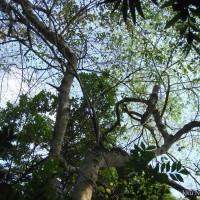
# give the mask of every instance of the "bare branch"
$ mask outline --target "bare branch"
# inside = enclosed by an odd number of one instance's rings
[[[141,120],[141,125],[145,124],[146,122],[153,112],[155,108],[158,98],[158,92],[160,88],[158,87],[160,86],[155,85],[153,88],[153,90],[151,94],[150,93],[150,98],[148,102],[148,106],[145,113],[142,115]]]
[[[166,109],[168,102],[170,90],[170,83],[169,76],[167,76],[168,78],[168,88],[167,88],[165,101],[161,114],[161,118],[162,118]]]
[[[183,126],[184,127],[180,129],[174,136],[173,142],[175,142],[181,138],[183,134],[185,134],[192,130],[192,129],[196,127],[200,127],[200,122],[198,121],[194,121],[190,122],[187,124]]]
[[[134,98],[129,97],[125,97],[125,98],[117,102],[115,106],[115,110],[117,119],[115,123],[107,130],[102,134],[103,138],[107,136],[107,134],[114,130],[116,127],[120,125],[120,111],[119,109],[121,104],[129,102],[134,102],[143,103],[147,105],[148,105],[148,101],[147,100]]]
[[[158,128],[158,129],[162,135],[165,141],[166,140],[169,138],[169,134],[166,128],[166,127],[162,122],[161,116],[158,110],[159,109],[155,109],[153,112],[154,117],[156,124],[156,125]]]

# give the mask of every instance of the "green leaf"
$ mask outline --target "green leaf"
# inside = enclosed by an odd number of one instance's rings
[[[171,172],[174,172],[177,168],[177,163],[175,161],[172,165],[171,170]]]
[[[195,173],[196,176],[200,176],[200,170],[197,170]]]
[[[175,2],[175,0],[170,0],[166,2],[161,6],[161,10],[162,9],[169,6],[173,5]]]
[[[151,151],[151,150],[155,150],[156,146],[151,145],[147,147],[146,150]]]
[[[154,4],[158,6],[158,4],[156,0],[151,0]]]
[[[176,174],[176,176],[179,182],[184,182],[184,181],[181,175],[180,174]]]
[[[169,179],[167,175],[168,174],[163,173],[161,174],[159,174],[159,182],[162,183],[166,183],[164,184],[168,183]]]
[[[197,16],[200,18],[200,9],[199,8],[195,9],[194,8],[190,8],[190,10],[192,14],[192,15]]]
[[[169,175],[173,180],[178,181],[177,177],[173,174],[169,174]]]
[[[127,23],[127,16],[128,8],[128,4],[127,0],[123,0],[122,9],[123,18],[125,23]]]
[[[137,150],[139,152],[143,151],[139,146],[135,144],[134,146],[135,150]]]
[[[190,27],[196,32],[200,32],[200,29],[194,25],[192,24],[190,24]]]
[[[190,173],[188,170],[184,169],[182,170],[181,170],[178,172],[185,175],[189,175]]]
[[[192,45],[186,45],[183,51],[185,55],[185,57],[187,57],[191,49]]]
[[[179,171],[180,170],[182,166],[180,160],[177,164],[177,171]]]
[[[192,72],[193,70],[193,68],[189,65],[187,65],[187,69]]]
[[[106,3],[104,4],[109,3],[113,3],[119,0],[106,0],[102,3]]]
[[[161,156],[161,161],[164,162],[166,160],[168,160],[168,158],[163,156],[162,158]]]
[[[142,10],[141,3],[139,0],[135,0],[135,6],[137,10],[141,17],[145,19],[144,15]]]
[[[142,142],[141,141],[141,145],[140,145],[143,150],[147,149],[146,148],[144,143]]]
[[[132,19],[134,24],[136,24],[136,14],[135,10],[135,8],[136,10],[135,5],[133,0],[129,0],[129,6]]]
[[[200,55],[200,49],[198,48],[194,45],[192,45],[192,46],[196,52],[196,53]]]
[[[121,2],[121,0],[118,0],[118,3],[117,1],[112,11],[112,13],[118,8]]]
[[[105,191],[109,194],[111,194],[111,192],[110,188],[106,188]]]
[[[157,163],[155,168],[153,169],[157,172],[159,172],[159,163]]]
[[[166,165],[166,172],[169,172],[170,168],[170,161],[168,161]]]
[[[181,13],[180,12],[174,16],[171,20],[167,21],[165,28],[166,29],[174,25],[181,17]]]
[[[199,43],[200,43],[200,37],[198,37],[195,33],[194,35],[194,39]]]
[[[161,171],[162,173],[165,169],[166,164],[164,162],[161,166]]]
[[[142,152],[141,153],[143,158],[145,158],[148,162],[152,160],[155,156],[154,152],[148,151],[144,151]]]
[[[186,31],[188,27],[186,25],[180,32],[181,35],[185,34]]]

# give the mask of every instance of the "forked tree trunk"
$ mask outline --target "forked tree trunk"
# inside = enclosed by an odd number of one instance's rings
[[[92,196],[93,190],[95,187],[98,176],[99,170],[104,168],[113,167],[120,167],[125,166],[129,159],[129,155],[124,151],[120,149],[115,149],[111,151],[105,151],[95,150],[88,154],[84,160],[80,168],[79,172],[78,179],[74,188],[73,194],[73,198],[76,200],[91,200]]]

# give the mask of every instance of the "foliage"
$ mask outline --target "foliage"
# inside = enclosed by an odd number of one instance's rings
[[[153,176],[153,181],[156,182],[163,183],[167,183],[168,181],[168,175],[173,180],[181,182],[183,182],[183,178],[180,174],[188,175],[189,174],[188,170],[182,168],[182,166],[180,162],[173,162],[173,164],[170,164],[170,161],[166,162],[166,158],[162,157],[161,158],[162,163],[158,162],[151,164],[149,164],[153,159],[155,156],[153,151],[151,150],[155,150],[155,146],[150,146],[146,147],[144,143],[141,143],[141,146],[134,145],[135,149],[131,151],[132,155],[129,166],[130,169],[133,170],[133,176],[137,175],[141,176],[142,174],[146,180],[151,179]]]
[[[55,160],[49,160],[41,165],[33,171],[32,175],[28,181],[24,185],[23,191],[20,187],[22,186],[20,184],[15,186],[16,190],[21,193],[22,193],[22,190],[24,194],[22,198],[23,199],[48,199],[46,200],[57,199],[52,197],[53,193],[52,192],[53,188],[54,187],[47,183],[51,183],[54,179],[54,178],[63,173],[63,169],[60,167],[59,166],[59,160],[53,159]]]
[[[73,165],[77,165],[80,161],[79,160],[82,156],[81,152],[85,152],[88,147],[89,143],[91,149],[95,147],[95,138],[92,121],[90,118],[90,114],[87,100],[85,97],[77,95],[77,96],[71,98],[71,107],[70,118],[63,148],[63,154],[66,155],[70,163],[73,159]],[[110,123],[113,123],[114,119],[112,119],[114,114],[113,110],[115,103],[115,89],[111,90],[107,92],[105,90],[112,87],[110,80],[106,78],[104,74],[99,76],[94,73],[81,73],[80,76],[81,80],[84,84],[84,87],[87,92],[90,99],[97,112],[98,119],[100,127],[102,131],[108,127]],[[112,135],[110,139],[114,140],[116,139]],[[77,152],[80,152],[78,156]],[[76,155],[77,157],[73,157]]]
[[[32,98],[27,97],[26,95],[22,95],[19,100],[19,105],[14,105],[8,102],[6,108],[2,108],[0,113],[1,119],[0,123],[2,128],[1,147],[1,169],[5,169],[1,171],[1,178],[0,182],[5,184],[15,184],[20,182],[20,185],[16,186],[21,194],[22,192],[21,185],[23,181],[28,179],[30,183],[31,182],[29,173],[42,162],[44,154],[48,151],[49,146],[49,142],[52,130],[52,125],[53,121],[46,114],[50,111],[49,107],[54,108],[51,104],[53,96],[49,93],[42,91],[40,93]],[[8,136],[4,134],[6,130],[10,134]],[[40,170],[40,176],[45,174]],[[36,178],[35,172],[33,174],[33,180],[35,176]],[[5,170],[9,170],[9,173],[4,171]],[[6,146],[2,145],[6,142]],[[26,185],[24,182],[23,184],[25,187]],[[47,172],[49,175],[51,173]],[[37,175],[38,179],[40,177]]]
[[[16,94],[21,94],[14,103],[9,102],[0,109],[0,160],[0,199],[71,199],[80,177],[85,176],[79,172],[84,166],[84,161],[90,151],[101,151],[102,155],[109,153],[120,147],[126,151],[125,156],[130,155],[130,162],[121,167],[110,167],[104,166],[99,172],[97,181],[92,181],[93,173],[89,174],[83,181],[93,188],[93,199],[174,199],[168,191],[171,181],[179,186],[178,192],[182,191],[182,184],[190,189],[199,184],[198,176],[200,171],[198,157],[199,153],[199,82],[199,2],[194,0],[190,1],[169,0],[164,1],[116,0],[94,1],[58,1],[11,1],[1,0],[0,5],[0,14],[1,18],[0,31],[0,45],[2,54],[0,58],[1,92],[6,93],[9,83],[15,80],[10,96],[11,102]],[[99,163],[94,158],[90,164],[94,162],[97,169]],[[193,183],[188,186],[185,180],[189,179]],[[152,91],[156,85],[158,89],[157,94]],[[20,80],[19,89],[17,93],[18,84],[15,79]],[[156,151],[166,155],[157,156]],[[1,193],[5,186],[9,189]],[[55,131],[60,124],[63,127]],[[120,19],[121,13],[125,24]],[[48,93],[44,91],[43,83]],[[60,153],[54,153],[55,148]],[[59,194],[56,198],[55,191]],[[146,119],[142,122],[145,115]]]
[[[174,26],[178,32],[179,31],[181,36],[185,37],[188,45],[185,46],[187,54],[191,47],[191,46],[194,48],[197,53],[199,53],[198,46],[199,41],[200,43],[200,38],[199,34],[200,32],[199,25],[200,9],[200,5],[198,1],[194,0],[190,1],[184,0],[185,1],[177,0],[165,0],[167,1],[162,1],[162,6],[161,4],[160,9],[163,9],[168,8],[169,13],[173,13],[172,14],[173,17],[166,22],[165,29]],[[117,9],[121,11],[122,13],[123,19],[125,23],[127,23],[128,17],[128,10],[130,10],[131,17],[133,22],[135,26],[136,24],[136,11],[144,20],[145,18],[145,14],[143,11],[144,9],[147,15],[149,11],[146,11],[146,7],[152,7],[151,3],[152,4],[155,4],[157,7],[161,2],[158,3],[158,2],[154,0],[150,1],[145,1],[141,2],[140,0],[134,0],[136,1],[130,0],[105,0],[104,2],[105,4],[110,3],[115,3],[114,7],[112,11],[113,12],[117,10]]]
[[[155,146],[148,146],[147,148],[143,142],[140,146],[134,145],[135,149],[131,151],[132,156],[128,165],[128,171],[129,175],[127,180],[125,182],[128,188],[129,194],[125,195],[129,198],[142,199],[163,199],[165,194],[169,193],[169,188],[165,185],[169,183],[169,177],[176,181],[183,182],[183,177],[179,174],[184,174],[186,175],[190,173],[186,169],[182,169],[181,162],[175,162],[170,166],[170,161],[166,162],[157,162],[154,160],[155,156],[153,150],[155,150]],[[166,160],[161,158],[161,160]]]

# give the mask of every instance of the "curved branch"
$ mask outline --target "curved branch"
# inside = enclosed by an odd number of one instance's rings
[[[158,110],[159,109],[155,109],[153,112],[154,118],[156,123],[156,127],[157,126],[159,131],[162,135],[165,141],[169,138],[169,134],[166,128],[166,127],[162,122],[161,116]]]
[[[103,138],[107,136],[108,134],[109,133],[114,130],[117,126],[120,126],[120,111],[119,109],[121,104],[130,102],[134,102],[143,103],[147,105],[148,105],[149,101],[144,99],[140,99],[128,97],[126,97],[116,103],[115,108],[116,115],[117,119],[115,123],[107,130],[103,133]]]
[[[200,127],[200,121],[193,121],[189,122],[189,123],[184,125],[174,136],[173,142],[175,142],[181,138],[183,134],[187,133],[192,130],[192,129],[196,127]]]
[[[192,121],[185,125],[174,135],[168,135],[168,137],[164,138],[164,143],[161,147],[157,149],[155,153],[158,155],[160,155],[166,153],[167,153],[167,152],[172,145],[177,141],[185,134],[192,130],[192,129],[196,127],[200,127],[200,122],[198,121]]]

